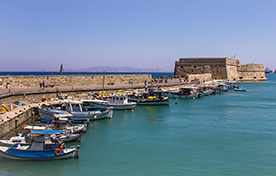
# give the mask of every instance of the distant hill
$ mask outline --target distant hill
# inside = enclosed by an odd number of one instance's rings
[[[120,67],[104,66],[100,66],[98,67],[93,67],[81,69],[65,69],[64,73],[65,72],[173,72],[169,70],[165,70],[158,68],[146,68],[140,69],[142,68],[128,67]]]

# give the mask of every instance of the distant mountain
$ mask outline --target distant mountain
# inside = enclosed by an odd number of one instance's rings
[[[173,72],[169,70],[165,70],[158,68],[146,68],[140,69],[142,68],[128,67],[120,67],[104,66],[100,66],[98,67],[93,67],[81,69],[65,69],[64,73],[65,72]]]

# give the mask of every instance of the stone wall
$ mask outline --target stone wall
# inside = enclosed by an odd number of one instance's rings
[[[268,80],[265,78],[264,65],[262,64],[258,64],[252,63],[254,64],[240,65],[240,64],[239,60],[226,57],[221,57],[223,58],[180,58],[178,62],[177,60],[175,63],[175,70],[174,74],[179,77],[187,77],[187,75],[196,74],[202,74],[207,73],[206,70],[210,70],[210,72],[212,75],[212,79],[226,80],[255,81],[259,81]]]
[[[49,76],[0,76],[0,89],[3,89],[8,87],[13,88],[38,88],[39,86],[39,82],[45,81],[45,85],[53,85],[56,87],[79,86],[85,86],[102,85],[103,81],[103,75],[53,75]],[[115,85],[128,84],[129,79],[133,79],[133,84],[142,84],[146,81],[144,80],[150,81],[152,78],[150,74],[137,74],[133,75],[105,75],[105,86],[109,83],[114,83]]]
[[[205,74],[191,74],[187,76],[189,82],[195,80],[199,80],[200,82],[211,81],[212,79],[212,74],[211,73],[207,73]]]
[[[265,76],[264,68],[264,64],[257,64],[253,63],[251,64],[241,65],[239,72],[239,80],[242,81],[264,81],[268,79]]]
[[[226,79],[228,78],[228,74],[227,69],[236,66],[239,62],[236,61],[238,60],[227,58],[228,57],[223,57],[221,58],[180,58],[178,62],[177,60],[175,63],[175,72],[174,74],[179,76],[182,77],[186,77],[188,73],[189,74],[202,74],[206,73],[204,68],[209,67],[213,79]]]

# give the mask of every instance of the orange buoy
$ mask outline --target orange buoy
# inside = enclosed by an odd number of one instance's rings
[[[60,149],[56,149],[55,152],[56,155],[60,155],[61,154],[61,150]]]

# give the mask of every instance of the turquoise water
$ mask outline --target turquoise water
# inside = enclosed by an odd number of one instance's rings
[[[276,175],[276,94],[275,90],[276,84],[276,75],[266,75],[270,79],[263,83],[244,83],[240,86],[246,88],[248,92],[236,92],[232,91],[222,94],[194,100],[172,100],[170,106],[148,107],[139,106],[134,112],[115,111],[113,119],[94,122],[94,127],[89,128],[87,133],[82,136],[80,152],[80,158],[56,161],[38,162],[15,161],[0,159],[0,176],[13,175],[27,176],[34,175],[44,176],[53,175],[64,175],[69,176],[92,175],[99,176],[146,175],[207,176],[236,176],[253,176]]]

